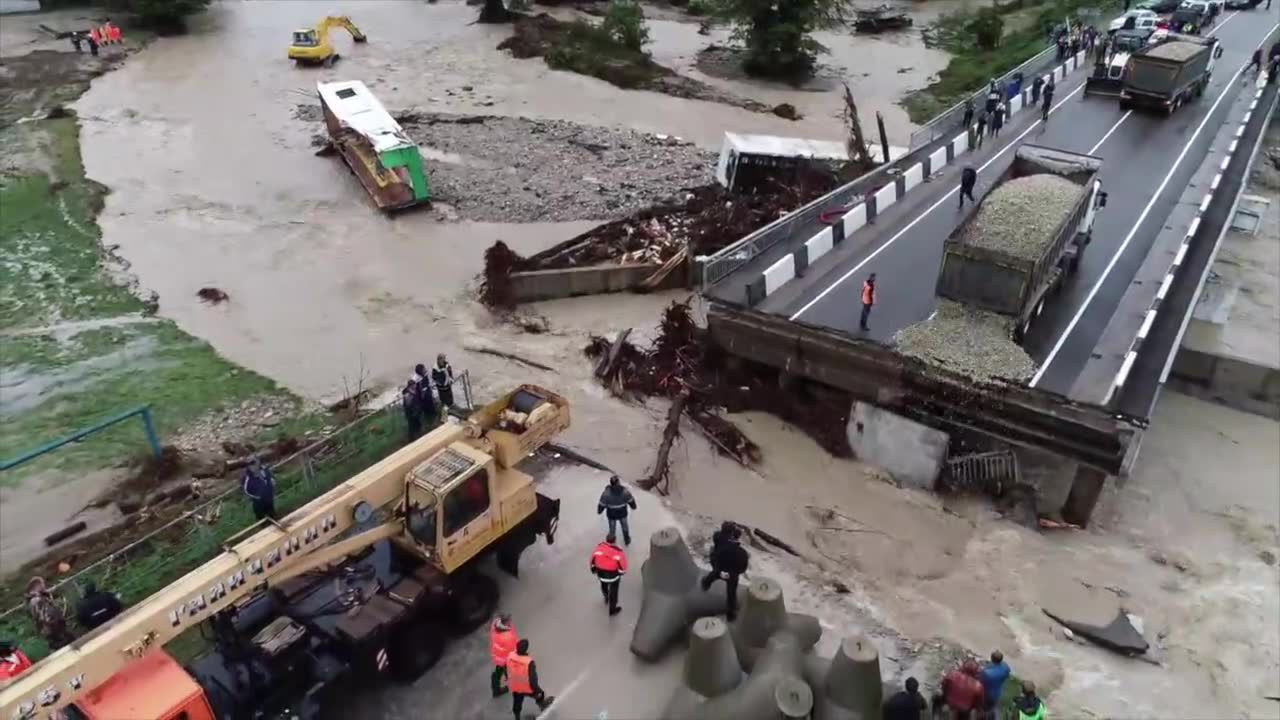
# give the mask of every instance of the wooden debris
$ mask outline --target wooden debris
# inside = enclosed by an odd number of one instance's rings
[[[473,352],[490,355],[506,359],[538,369],[555,372],[554,368],[548,366],[538,362],[524,358],[518,355],[490,348],[480,347],[465,347],[464,349]]]
[[[638,481],[637,486],[645,490],[657,489],[661,493],[666,495],[669,484],[669,455],[675,440],[679,435],[679,424],[681,415],[689,398],[688,393],[683,393],[674,398],[667,414],[667,424],[664,430],[663,437],[658,449],[653,469],[647,477]]]
[[[44,545],[51,546],[83,531],[88,527],[86,521],[77,521],[52,533],[44,538]]]

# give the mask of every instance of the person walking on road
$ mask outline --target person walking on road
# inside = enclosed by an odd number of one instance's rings
[[[617,475],[612,475],[598,502],[598,514],[605,513],[608,523],[608,535],[616,536],[617,525],[621,526],[623,540],[625,545],[630,545],[631,541],[628,519],[628,507],[632,510],[637,509],[637,503],[629,489],[622,485],[620,479]]]
[[[1003,126],[1007,109],[1005,104],[1002,100],[997,106],[992,119],[992,137],[998,137],[999,133]]]
[[[1262,71],[1263,53],[1261,47],[1255,49],[1248,64],[1247,64],[1242,72],[1242,76],[1252,68],[1255,72],[1255,77],[1260,76]]]
[[[963,126],[967,131],[971,129],[973,125],[974,113],[974,108],[972,98],[970,98],[965,101],[963,120]]]
[[[627,562],[625,554],[616,544],[616,536],[611,532],[604,541],[598,544],[594,550],[590,562],[590,570],[597,577],[610,616],[618,614],[621,610],[618,600],[620,582],[627,569]]]
[[[258,521],[267,518],[276,519],[276,512],[274,503],[275,485],[274,477],[269,467],[264,464],[260,458],[254,457],[243,474],[242,491],[250,500],[255,517]]]
[[[973,195],[973,190],[976,184],[977,172],[972,166],[966,166],[962,171],[960,183],[959,196],[959,209],[963,209],[965,198],[967,197],[971,203],[977,203]]]
[[[978,116],[976,128],[976,144],[975,149],[981,149],[983,144],[983,140],[988,123],[988,113],[984,112]]]
[[[726,584],[726,617],[730,622],[736,618],[737,606],[737,590],[740,577],[747,571],[749,563],[749,555],[740,543],[740,532],[737,526],[727,521],[713,534],[710,558],[711,570],[701,581],[701,587],[704,592],[709,591],[712,584],[718,580],[724,580]]]
[[[1052,107],[1052,102],[1056,87],[1055,83],[1052,76],[1043,91],[1042,116],[1042,122],[1047,124]]]
[[[507,662],[512,653],[516,651],[519,641],[517,633],[509,613],[499,613],[490,626],[490,646],[491,656],[494,666],[491,676],[491,688],[493,697],[497,698],[509,691],[509,687],[503,685],[502,681],[506,678],[507,670]]]
[[[1042,89],[1044,85],[1044,80],[1042,76],[1037,76],[1033,81],[1031,91],[1031,101],[1033,105],[1039,103]]]
[[[868,321],[872,309],[876,301],[876,274],[872,272],[862,286],[861,297],[862,308],[859,327],[861,331],[865,332],[869,331]]]
[[[529,654],[529,640],[521,639],[517,643],[515,652],[508,657],[506,667],[507,679],[513,702],[513,717],[517,720],[521,720],[524,699],[531,696],[540,709],[545,709],[553,703],[556,698],[546,695],[540,684],[536,664]]]

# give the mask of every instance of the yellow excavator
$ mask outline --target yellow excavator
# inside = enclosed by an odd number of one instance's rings
[[[441,426],[278,521],[262,521],[241,541],[227,540],[222,554],[22,673],[0,689],[0,720],[212,720],[275,717],[311,720],[351,692],[383,677],[410,683],[439,660],[447,640],[485,624],[498,602],[498,584],[477,567],[483,557],[495,555],[498,568],[517,576],[519,555],[541,535],[553,543],[561,502],[536,492],[532,478],[515,466],[569,426],[569,405],[563,397],[535,385],[522,385],[460,422]],[[184,669],[161,646],[197,626],[214,648]]]
[[[330,39],[330,31],[335,28],[344,28],[349,32],[356,43],[367,42],[367,36],[346,16],[329,16],[320,21],[314,28],[294,30],[292,38],[292,42],[288,50],[288,57],[300,65],[307,64],[321,64],[329,68],[339,57]]]

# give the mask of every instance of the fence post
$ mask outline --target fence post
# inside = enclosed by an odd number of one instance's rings
[[[148,442],[155,457],[160,460],[162,453],[162,449],[155,430],[149,406],[144,406],[141,410],[141,414],[145,432]]]

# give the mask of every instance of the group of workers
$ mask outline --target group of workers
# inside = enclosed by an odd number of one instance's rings
[[[63,607],[53,595],[44,578],[37,576],[27,581],[26,608],[38,633],[52,652],[71,643],[74,639]],[[81,598],[75,607],[75,618],[78,625],[87,633],[115,617],[124,609],[118,596],[98,589],[93,581],[85,583]],[[10,640],[0,640],[0,682],[8,680],[28,669],[32,664],[27,655]]]
[[[119,44],[123,42],[123,36],[120,28],[107,20],[103,25],[92,28],[86,31],[72,31],[68,36],[76,53],[82,52],[82,45],[87,45],[91,55],[95,56],[99,55],[99,47],[104,45]]]
[[[907,678],[903,690],[890,697],[884,704],[882,712],[883,720],[920,720],[921,713],[929,709],[935,718],[947,712],[952,720],[997,720],[1000,716],[1000,703],[1004,688],[1012,673],[1001,652],[995,650],[990,657],[990,662],[980,668],[977,662],[971,659],[944,674],[937,691],[928,704],[920,692],[918,680],[914,677]],[[1047,713],[1044,703],[1037,695],[1034,683],[1024,680],[1013,705],[1017,720],[1045,720]]]
[[[455,380],[454,371],[445,354],[437,354],[436,363],[430,370],[423,364],[419,363],[401,391],[402,409],[405,415],[408,431],[408,441],[412,442],[425,430],[429,429],[441,420],[441,412],[447,413],[449,409],[455,406],[452,386]]]

